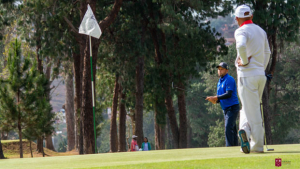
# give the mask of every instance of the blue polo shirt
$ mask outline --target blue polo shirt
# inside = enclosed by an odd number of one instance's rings
[[[225,76],[220,78],[217,87],[217,95],[221,95],[225,93],[230,90],[232,91],[232,96],[230,98],[226,99],[224,99],[220,100],[220,104],[223,111],[224,110],[229,107],[234,105],[239,104],[238,98],[237,95],[237,88],[236,83],[233,77],[227,74]]]

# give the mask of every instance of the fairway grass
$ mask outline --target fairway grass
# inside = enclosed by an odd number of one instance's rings
[[[269,148],[274,148],[275,152],[267,152],[260,154],[245,154],[240,152],[240,147],[203,148],[185,149],[169,150],[165,150],[142,152],[112,153],[89,155],[81,155],[41,158],[12,159],[0,160],[0,168],[6,168],[4,169],[14,168],[31,169],[40,168],[44,169],[69,168],[84,168],[88,169],[105,168],[275,168],[275,158],[281,158],[283,162],[282,165],[283,168],[300,168],[300,144],[290,144],[288,145],[270,145]]]

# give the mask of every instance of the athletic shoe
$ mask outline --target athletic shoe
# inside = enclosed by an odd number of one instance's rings
[[[245,130],[242,129],[238,131],[239,137],[241,141],[241,147],[242,151],[246,154],[250,153],[250,145],[248,140],[247,137]]]

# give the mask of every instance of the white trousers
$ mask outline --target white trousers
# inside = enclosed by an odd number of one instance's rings
[[[240,111],[240,115],[239,128],[245,130],[249,141],[249,139],[250,138],[251,139],[250,144],[250,150],[253,151],[263,151],[264,141],[264,129],[263,127],[260,106],[260,100],[261,100],[266,81],[266,77],[264,76],[253,76],[251,77],[239,77],[238,80],[238,93],[242,104],[242,108]]]

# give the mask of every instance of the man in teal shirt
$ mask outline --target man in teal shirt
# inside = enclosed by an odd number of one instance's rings
[[[215,104],[216,103],[220,103],[222,109],[224,114],[225,124],[225,132],[226,146],[238,146],[237,129],[236,125],[236,121],[239,111],[239,103],[237,95],[237,88],[236,83],[233,77],[228,74],[228,68],[229,70],[227,63],[223,62],[222,62],[217,66],[218,70],[218,74],[220,78],[217,87],[217,96],[210,96],[205,99]]]

